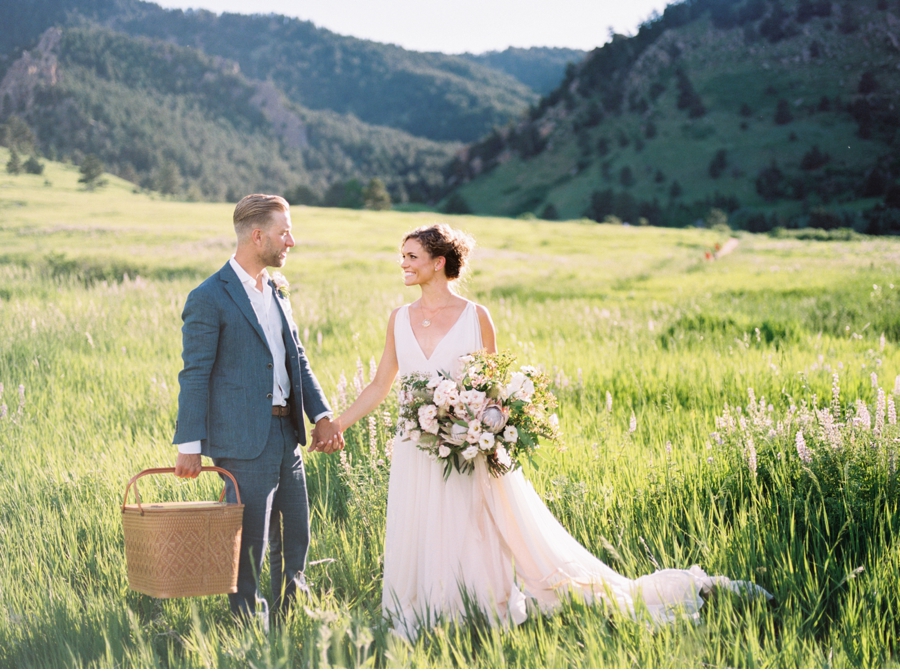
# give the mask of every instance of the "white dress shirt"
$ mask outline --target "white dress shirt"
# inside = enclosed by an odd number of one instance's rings
[[[289,399],[291,386],[286,364],[286,353],[283,335],[283,327],[281,312],[275,303],[274,293],[270,284],[267,270],[263,269],[263,286],[261,291],[257,288],[255,279],[246,272],[233,255],[229,262],[241,282],[249,299],[259,323],[262,328],[273,359],[273,383],[272,402],[273,406],[284,406]],[[201,453],[201,441],[193,441],[178,445],[179,453],[196,454]],[[313,420],[317,422],[325,417],[331,417],[331,413],[325,411]],[[298,412],[302,413],[302,408],[298,408]]]

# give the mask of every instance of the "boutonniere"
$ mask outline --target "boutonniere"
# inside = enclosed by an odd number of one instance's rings
[[[290,294],[290,287],[289,283],[283,274],[279,272],[274,272],[271,276],[271,280],[273,283],[277,292],[282,299],[288,299]]]

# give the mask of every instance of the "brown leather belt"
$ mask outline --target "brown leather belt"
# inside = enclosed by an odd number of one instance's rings
[[[272,415],[279,417],[285,417],[289,416],[291,411],[291,407],[288,402],[285,406],[273,405],[272,408]]]

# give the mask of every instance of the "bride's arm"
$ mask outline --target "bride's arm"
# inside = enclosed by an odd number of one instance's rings
[[[337,418],[336,423],[340,431],[344,431],[379,406],[389,393],[398,371],[398,364],[396,352],[394,333],[394,323],[398,309],[394,310],[390,316],[385,341],[385,347],[375,375],[371,383],[364,388],[357,399]]]
[[[489,353],[497,353],[495,329],[490,315],[487,309],[480,305],[476,305],[476,308],[481,330],[483,345],[484,349]]]

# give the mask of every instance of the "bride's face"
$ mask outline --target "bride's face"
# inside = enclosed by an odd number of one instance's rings
[[[433,279],[437,273],[435,267],[437,260],[433,258],[415,238],[410,238],[402,246],[400,266],[403,272],[403,278],[406,286],[413,286],[427,283]]]

